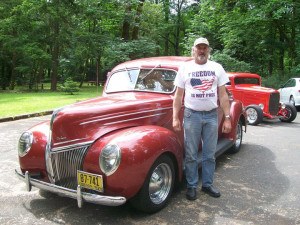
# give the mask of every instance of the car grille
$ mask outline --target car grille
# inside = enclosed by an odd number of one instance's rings
[[[67,188],[76,189],[77,185],[77,170],[82,170],[83,162],[88,149],[91,146],[89,145],[85,146],[84,146],[76,148],[65,149],[62,151],[58,151],[52,152],[51,150],[51,160],[53,177],[56,184]]]
[[[278,114],[279,104],[279,93],[272,93],[270,94],[269,105],[269,113],[274,116]]]

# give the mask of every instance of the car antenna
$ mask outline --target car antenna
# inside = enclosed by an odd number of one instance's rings
[[[161,64],[158,64],[148,72],[141,80],[143,80],[149,75],[153,72],[153,70],[159,67],[161,67]]]

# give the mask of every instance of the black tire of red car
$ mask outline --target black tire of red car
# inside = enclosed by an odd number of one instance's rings
[[[228,151],[230,153],[235,153],[239,152],[240,149],[242,144],[243,134],[242,123],[240,119],[237,125],[236,134],[236,140],[234,144]]]
[[[138,210],[149,213],[153,213],[159,211],[164,207],[171,195],[173,190],[175,178],[174,164],[170,157],[166,155],[161,155],[155,162],[152,166],[141,189],[136,196],[133,197],[130,201],[131,205]]]
[[[286,113],[284,117],[279,117],[280,121],[285,122],[291,122],[296,119],[297,114],[297,110],[295,106],[289,103],[286,103],[285,105],[285,109],[284,109]]]
[[[249,125],[257,125],[262,122],[263,118],[263,112],[261,108],[257,105],[250,105],[246,107],[247,119]]]

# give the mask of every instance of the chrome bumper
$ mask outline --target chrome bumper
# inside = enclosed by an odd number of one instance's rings
[[[16,170],[15,169],[15,173],[18,177],[20,179],[26,183],[27,191],[31,191],[32,186],[34,186],[40,189],[58,194],[67,197],[75,199],[77,199],[78,207],[81,208],[83,204],[84,201],[96,204],[108,206],[118,206],[123,204],[127,201],[125,197],[118,197],[106,196],[82,192],[81,188],[78,184],[77,190],[70,189],[59,186],[49,183],[44,182],[36,179],[31,178],[27,170],[24,175]]]

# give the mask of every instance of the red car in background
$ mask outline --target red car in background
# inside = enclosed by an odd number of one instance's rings
[[[32,186],[39,188],[41,193],[50,192],[76,199],[80,208],[84,202],[110,206],[121,205],[128,201],[137,209],[147,212],[154,212],[163,208],[170,197],[175,183],[182,180],[183,162],[184,157],[183,132],[175,132],[172,127],[172,107],[175,89],[173,82],[181,63],[193,59],[182,57],[157,57],[130,61],[116,66],[108,75],[106,84],[103,91],[103,96],[80,102],[59,109],[54,112],[50,121],[40,123],[26,131],[21,135],[18,146],[20,169],[16,170],[17,176],[26,183],[27,188],[30,192]],[[246,124],[246,114],[241,102],[230,98],[231,106],[232,132],[224,135],[221,130],[224,119],[223,111],[218,108],[219,122],[219,136],[216,157],[227,150],[238,152],[242,144],[243,128]],[[182,120],[184,107],[182,107],[181,114]],[[199,155],[201,152],[201,146],[199,146]]]
[[[233,94],[234,98],[240,100],[246,108],[248,123],[251,125],[256,125],[262,122],[263,118],[267,118],[271,119],[278,118],[283,122],[292,122],[296,118],[297,114],[297,110],[293,105],[288,103],[284,104],[280,104],[280,95],[278,91],[274,89],[261,86],[261,78],[258,74],[244,73],[227,73],[229,77],[230,81],[226,86],[229,91]]]

